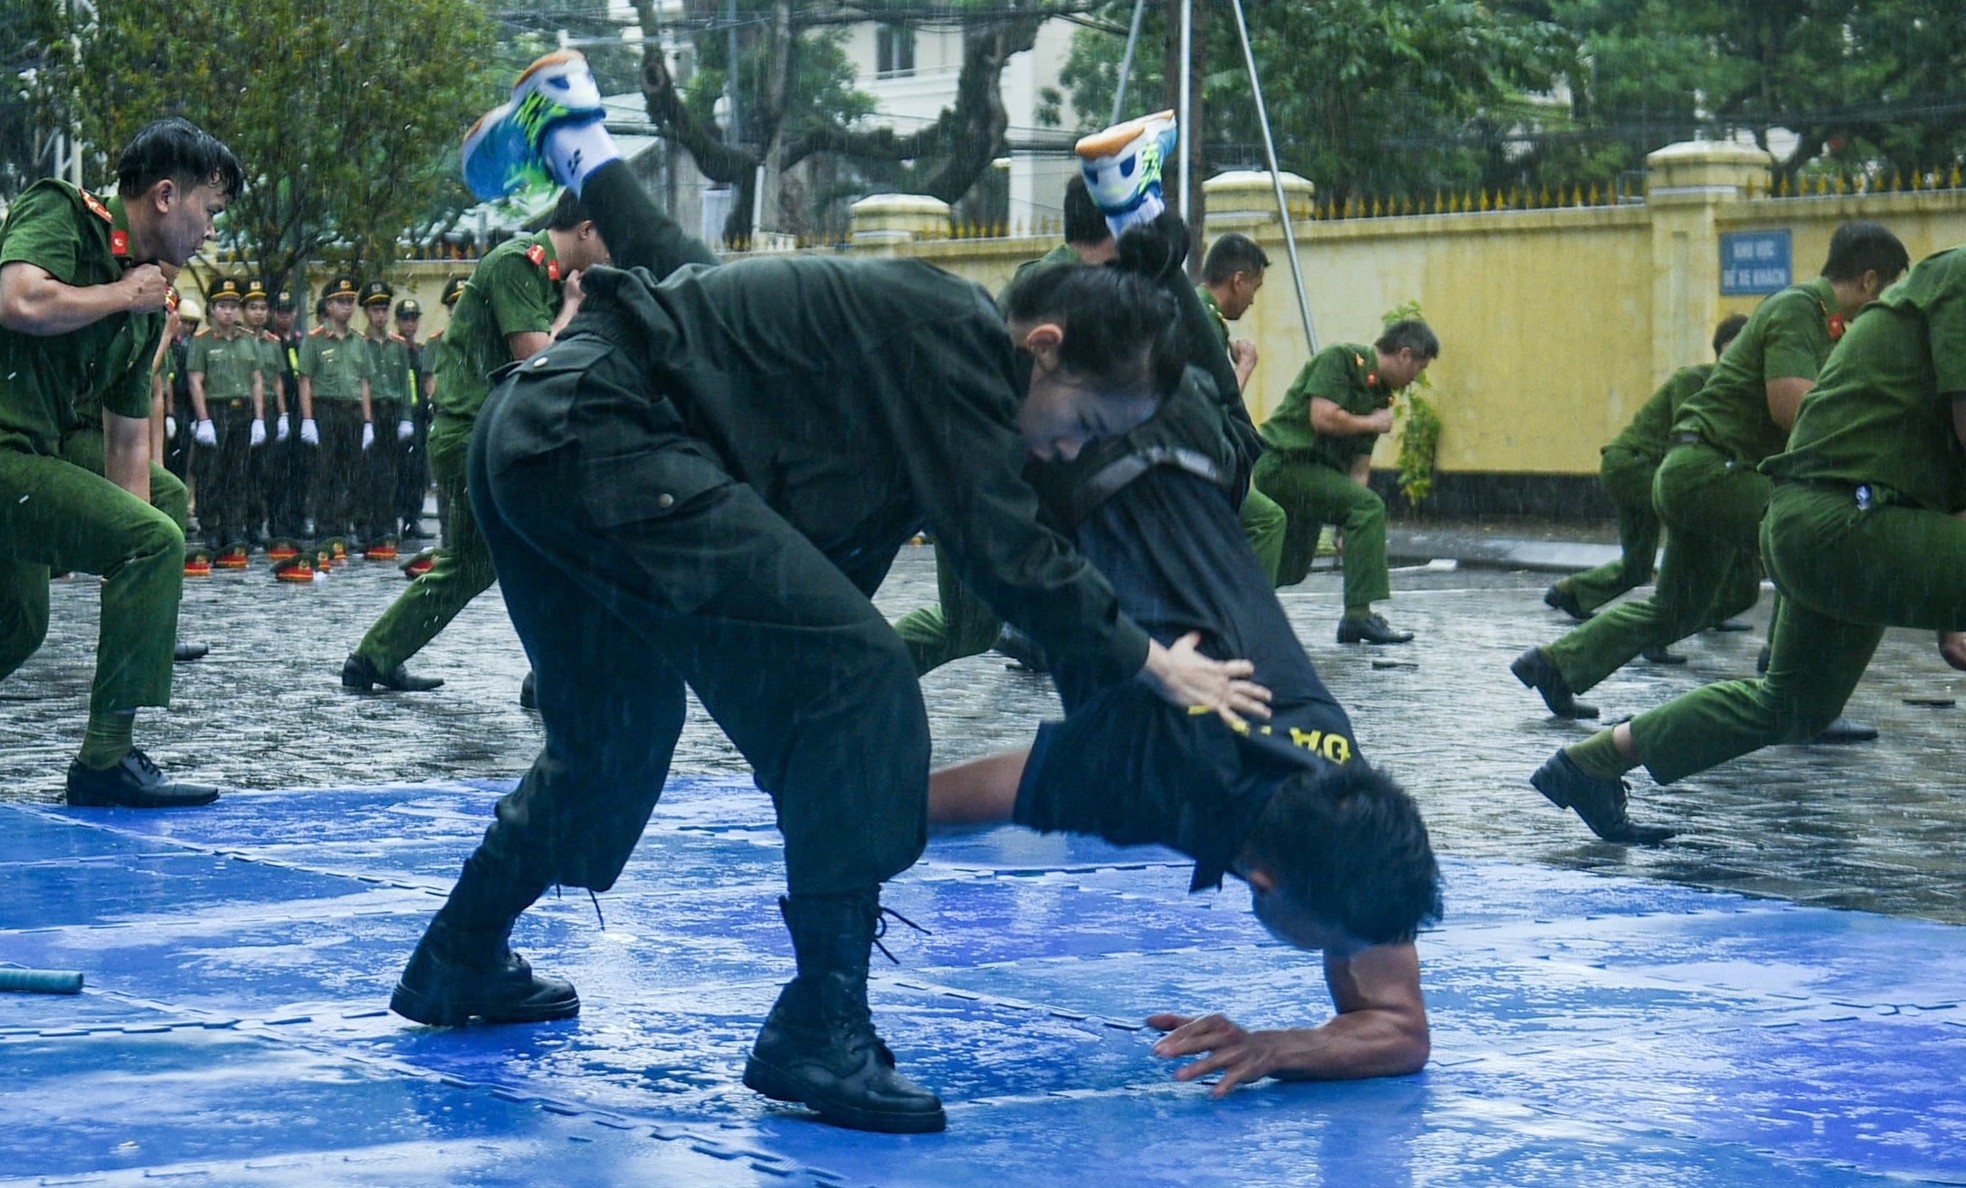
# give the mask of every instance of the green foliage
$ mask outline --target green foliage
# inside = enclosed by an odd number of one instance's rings
[[[249,258],[277,285],[314,257],[367,273],[386,269],[406,228],[437,225],[472,202],[457,174],[458,132],[500,97],[502,81],[492,75],[492,28],[476,0],[346,0],[326,7],[306,0],[210,0],[174,7],[165,19],[154,5],[134,0],[96,0],[97,21],[83,36],[80,59],[72,68],[84,137],[103,155],[90,183],[100,184],[116,149],[153,118],[181,114],[225,141],[242,162],[248,183],[221,221],[221,241]]]
[[[1424,373],[1408,389],[1398,414],[1400,428],[1397,485],[1410,506],[1417,508],[1430,497],[1433,487],[1436,458],[1443,425],[1438,409],[1427,394],[1432,388],[1431,378]],[[1398,321],[1425,318],[1418,300],[1410,300],[1383,314],[1383,324],[1389,327]]]
[[[48,87],[47,67],[62,54],[62,14],[57,0],[8,0],[0,19],[0,195],[12,195],[49,170],[50,159],[48,139],[54,125],[43,118],[52,105]]]

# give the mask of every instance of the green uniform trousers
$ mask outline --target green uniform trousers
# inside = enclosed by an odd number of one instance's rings
[[[908,651],[918,677],[948,663],[987,651],[995,644],[1004,623],[985,602],[962,585],[937,544],[936,548],[938,605],[918,608],[896,622],[895,627]],[[1272,585],[1276,585],[1287,521],[1284,511],[1273,501],[1252,487],[1241,505],[1239,516],[1245,536]]]
[[[1282,507],[1252,485],[1246,493],[1237,514],[1245,537],[1255,554],[1273,588],[1281,584],[1279,576],[1288,524],[1288,518]]]
[[[1255,487],[1281,507],[1288,518],[1277,571],[1278,586],[1300,583],[1309,572],[1323,524],[1340,525],[1344,530],[1343,599],[1346,611],[1361,611],[1390,596],[1386,556],[1386,512],[1383,500],[1367,488],[1352,481],[1348,475],[1302,456],[1272,449],[1256,462],[1253,478]]]
[[[1544,648],[1574,693],[1588,690],[1647,649],[1666,646],[1709,625],[1750,609],[1758,596],[1761,572],[1756,543],[1760,522],[1767,507],[1770,479],[1701,443],[1677,446],[1660,466],[1654,484],[1655,509],[1669,534],[1653,597],[1612,607]]]
[[[449,513],[449,540],[436,556],[431,570],[414,580],[369,630],[355,651],[385,672],[418,653],[468,604],[492,585],[495,575],[491,555],[477,527],[467,492],[466,470],[470,440],[475,420],[437,413],[428,438],[430,468]]]
[[[1602,482],[1615,507],[1622,556],[1616,561],[1564,578],[1556,584],[1574,597],[1580,609],[1590,612],[1652,579],[1660,537],[1660,522],[1653,505],[1653,483],[1659,463],[1655,457],[1613,445],[1604,450],[1600,470]]]
[[[1665,785],[1767,745],[1810,740],[1838,716],[1865,671],[1886,626],[1966,631],[1966,520],[1913,507],[1859,506],[1851,487],[1825,483],[1782,483],[1775,487],[1761,542],[1770,572],[1785,596],[1771,643],[1771,663],[1765,678],[1709,684],[1633,720],[1631,727],[1638,755],[1657,781]]]
[[[90,705],[95,714],[169,704],[177,613],[183,587],[184,533],[167,514],[140,501],[99,474],[67,460],[0,449],[0,679],[11,673],[39,648],[47,628],[51,571],[73,571],[103,576],[97,661]]]

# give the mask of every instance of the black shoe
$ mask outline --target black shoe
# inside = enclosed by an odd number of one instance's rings
[[[73,807],[113,807],[158,808],[195,807],[210,804],[219,797],[219,790],[212,787],[168,781],[142,750],[133,748],[118,764],[105,770],[89,768],[77,761],[71,763],[66,779],[66,802]]]
[[[411,519],[405,519],[402,524],[401,539],[406,541],[421,540],[425,538],[421,528],[419,520]]]
[[[1879,736],[1879,731],[1875,726],[1855,721],[1839,716],[1811,740],[1813,745],[1839,745],[1875,741]]]
[[[1525,652],[1512,663],[1511,671],[1522,684],[1537,691],[1555,716],[1566,719],[1596,719],[1599,715],[1598,707],[1576,701],[1560,670],[1539,646]]]
[[[867,955],[873,943],[880,911],[876,894],[793,897],[779,901],[792,935],[800,972],[782,992],[761,1029],[742,1076],[746,1086],[775,1100],[803,1103],[829,1122],[849,1128],[889,1133],[930,1133],[946,1129],[946,1116],[939,1098],[896,1072],[894,1056],[874,1030],[867,1001]]]
[[[1574,593],[1561,587],[1560,582],[1552,585],[1546,590],[1543,601],[1550,607],[1559,610],[1579,622],[1586,621],[1593,617],[1594,612],[1583,609],[1579,603]]]
[[[474,1021],[493,1024],[543,1022],[574,1017],[581,1007],[575,988],[565,980],[535,974],[524,958],[511,951],[503,936],[464,937],[435,923],[420,941],[391,996],[390,1010],[408,1019],[433,1026],[462,1026]]]
[[[530,669],[522,681],[519,696],[519,704],[523,709],[534,710],[538,709],[535,674]]]
[[[1715,632],[1729,633],[1734,632],[1745,632],[1752,629],[1752,623],[1736,618],[1729,618],[1713,625],[1708,629]]]
[[[1756,671],[1758,675],[1765,675],[1769,668],[1772,656],[1771,646],[1765,643],[1759,650],[1756,661]]]
[[[180,641],[175,644],[173,660],[178,663],[192,662],[202,658],[209,653],[209,647],[206,643]]]
[[[443,679],[411,676],[401,664],[386,672],[382,671],[371,661],[357,654],[351,654],[345,662],[341,674],[341,682],[344,688],[366,692],[377,686],[397,691],[417,692],[435,690],[445,684]]]
[[[1689,659],[1685,655],[1671,652],[1667,647],[1661,646],[1644,650],[1641,654],[1642,658],[1651,663],[1663,665],[1679,665],[1687,663]]]
[[[1362,619],[1348,617],[1342,618],[1337,628],[1336,639],[1339,644],[1364,643],[1375,645],[1398,644],[1411,641],[1415,635],[1410,631],[1393,630],[1382,615],[1373,613]]]
[[[1537,770],[1529,782],[1556,807],[1572,809],[1597,836],[1606,841],[1636,844],[1656,844],[1674,836],[1676,831],[1662,827],[1635,825],[1627,815],[1628,791],[1624,780],[1595,778],[1583,771],[1563,750],[1559,750]]]

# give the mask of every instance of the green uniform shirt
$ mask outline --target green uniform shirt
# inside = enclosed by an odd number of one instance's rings
[[[1211,321],[1219,336],[1222,347],[1227,350],[1232,339],[1229,324],[1212,292],[1205,286],[1196,286],[1196,293],[1204,308],[1211,316]]]
[[[151,405],[151,366],[163,334],[166,315],[161,311],[145,314],[116,313],[69,333],[51,336],[28,335],[0,328],[0,447],[56,456],[63,433],[85,422],[99,422],[101,409],[130,418],[148,418]],[[34,184],[15,201],[0,234],[0,266],[18,261],[38,266],[63,284],[75,287],[105,285],[119,280],[127,254],[128,229],[120,198],[104,203],[62,181],[47,179]]]
[[[1755,464],[1785,448],[1788,435],[1774,420],[1768,409],[1766,385],[1773,380],[1791,378],[1815,380],[1833,345],[1831,320],[1838,306],[1829,281],[1820,277],[1770,296],[1756,310],[1715,367],[1701,390],[1687,399],[1672,429],[1674,433],[1694,433],[1740,463]]]
[[[1035,271],[1060,264],[1080,263],[1082,259],[1070,244],[1060,244],[1038,259],[1027,261],[1017,267],[1010,282],[998,293],[997,302],[1000,309],[1006,306],[1009,293],[1014,286],[1027,275]]]
[[[311,377],[313,400],[360,402],[362,395],[362,380],[373,380],[374,370],[371,354],[363,339],[352,333],[339,337],[332,334],[327,327],[318,327],[307,334],[301,348],[298,369],[300,375]]]
[[[1769,459],[1761,469],[1778,479],[1813,480],[1873,486],[1881,500],[1952,514],[1966,509],[1966,455],[1957,438],[1952,411],[1953,397],[1966,392],[1966,251],[1955,248],[1925,259],[1855,320],[1823,371],[1820,383],[1804,400],[1787,451]]]
[[[371,397],[375,402],[394,401],[408,406],[414,404],[414,376],[408,342],[392,332],[384,339],[364,337],[370,351],[373,372]]]
[[[1313,397],[1330,400],[1352,415],[1366,416],[1391,406],[1393,394],[1376,375],[1377,354],[1374,347],[1354,344],[1336,344],[1320,351],[1300,372],[1277,411],[1261,427],[1262,438],[1273,449],[1309,455],[1312,460],[1347,473],[1356,458],[1370,454],[1379,435],[1374,433],[1335,436],[1318,433],[1310,423],[1310,407]]]
[[[516,333],[549,333],[563,296],[557,261],[548,231],[510,240],[487,253],[465,286],[444,333],[446,359],[438,370],[434,398],[435,408],[456,417],[475,418],[489,393],[489,376],[493,371],[513,361],[507,337]]]
[[[1671,430],[1686,400],[1703,387],[1713,369],[1713,365],[1701,364],[1683,368],[1676,372],[1648,399],[1629,424],[1606,448],[1616,447],[1641,456],[1661,461],[1670,447]]]
[[[222,338],[210,331],[194,336],[189,347],[187,371],[205,376],[205,392],[208,402],[238,399],[250,399],[254,374],[263,374],[266,353],[262,341],[242,326],[233,336]]]

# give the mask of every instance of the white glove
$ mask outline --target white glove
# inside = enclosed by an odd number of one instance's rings
[[[194,425],[193,432],[194,441],[198,444],[209,447],[216,447],[218,443],[215,427],[212,421],[208,419],[198,420]]]
[[[289,426],[289,416],[285,412],[277,415],[275,435],[276,442],[285,442],[288,438],[290,433]]]
[[[267,435],[266,427],[263,419],[254,419],[251,423],[249,446],[253,448],[261,447],[265,442]]]
[[[164,419],[164,435],[167,441],[173,439],[177,436],[177,423],[174,416],[167,414]]]
[[[303,443],[312,446],[318,446],[319,442],[318,428],[314,419],[306,418],[301,421],[300,430],[300,436]]]
[[[361,449],[366,452],[372,445],[375,437],[373,422],[364,422],[361,443]]]
[[[413,438],[415,430],[413,421],[407,419],[399,421],[397,428],[397,437],[399,441],[407,441]]]

